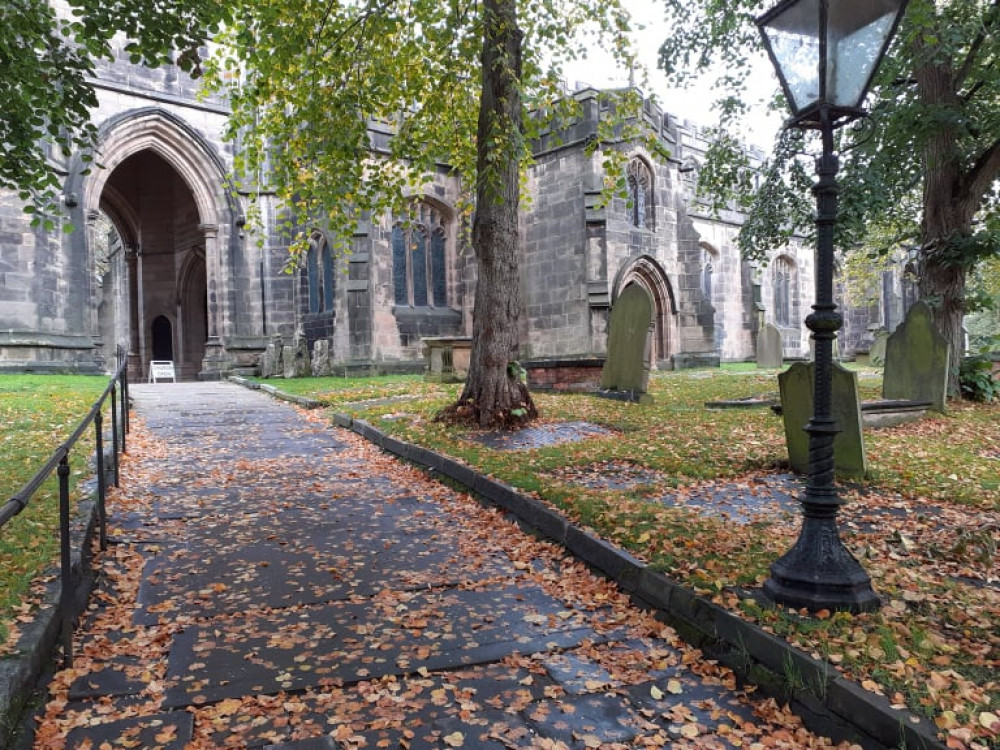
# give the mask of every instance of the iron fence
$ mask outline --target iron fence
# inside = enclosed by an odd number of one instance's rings
[[[112,454],[112,480],[115,487],[119,486],[119,454],[126,452],[126,436],[129,431],[127,356],[120,348],[117,354],[117,367],[106,388],[67,440],[57,448],[29,481],[0,508],[0,529],[27,508],[32,498],[53,472],[57,474],[59,489],[60,565],[61,590],[58,604],[65,666],[73,666],[72,642],[74,574],[71,559],[71,526],[69,477],[71,452],[82,439],[90,426],[94,425],[94,440],[97,490],[96,507],[100,546],[103,551],[107,546],[106,509],[105,504],[108,481],[104,442],[104,406],[110,399]]]

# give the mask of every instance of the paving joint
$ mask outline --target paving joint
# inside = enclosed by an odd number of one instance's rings
[[[485,477],[464,463],[391,436],[367,422],[341,413],[333,414],[333,424],[348,429],[390,453],[458,483],[468,491],[512,514],[521,522],[560,545],[629,592],[640,605],[653,608],[665,622],[677,628],[682,637],[735,672],[740,679],[789,704],[810,730],[839,739],[864,738],[870,746],[908,750],[947,750],[928,721],[892,707],[888,700],[839,675],[834,666],[810,657],[787,643],[663,575],[623,550],[573,524],[554,509],[504,483]],[[785,677],[791,672],[798,676],[794,682]]]

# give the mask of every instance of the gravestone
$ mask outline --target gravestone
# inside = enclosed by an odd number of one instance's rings
[[[758,333],[756,350],[756,361],[758,368],[767,369],[780,368],[783,363],[783,347],[781,333],[777,327],[771,324],[764,324]]]
[[[260,360],[260,376],[263,378],[269,378],[274,377],[282,373],[283,369],[282,362],[282,353],[283,349],[281,336],[274,336],[268,344]]]
[[[296,334],[292,344],[284,346],[282,354],[283,368],[283,377],[288,378],[307,377],[310,373],[310,360],[307,339],[300,334]]]
[[[881,329],[874,334],[874,341],[869,350],[869,362],[874,365],[880,367],[884,366],[886,357],[886,343],[889,335],[887,331]]]
[[[313,353],[311,361],[311,374],[315,377],[322,377],[332,375],[332,364],[330,354],[330,341],[327,339],[317,339],[313,345]]]
[[[923,301],[919,301],[910,308],[904,321],[887,339],[883,380],[883,398],[930,402],[933,410],[945,412],[950,353],[948,343],[934,325],[930,308]]]
[[[854,477],[863,477],[868,469],[862,432],[862,419],[856,374],[835,363],[832,367],[832,415],[841,430],[836,436],[834,442],[834,463],[838,473]],[[794,364],[778,376],[782,413],[790,466],[794,471],[806,474],[809,470],[809,434],[803,429],[813,414],[813,385],[815,364],[798,362]]]
[[[602,373],[600,389],[607,395],[619,396],[645,404],[653,400],[647,393],[649,370],[647,359],[647,351],[649,332],[652,320],[653,304],[649,295],[639,284],[629,284],[617,298],[611,310],[607,356]]]

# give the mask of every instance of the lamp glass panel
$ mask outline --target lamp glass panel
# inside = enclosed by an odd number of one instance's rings
[[[820,95],[819,76],[820,34],[819,0],[800,0],[769,19],[761,28],[767,39],[774,61],[793,112],[798,112],[817,101]]]
[[[827,96],[830,103],[839,107],[856,108],[860,107],[870,81],[885,49],[900,7],[898,0],[829,0],[827,35],[828,44],[827,81]]]

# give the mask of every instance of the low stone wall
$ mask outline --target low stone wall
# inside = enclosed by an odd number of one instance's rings
[[[573,392],[591,392],[599,390],[604,363],[604,358],[579,358],[575,359],[543,360],[527,361],[524,365],[527,372],[529,388],[533,390]]]

